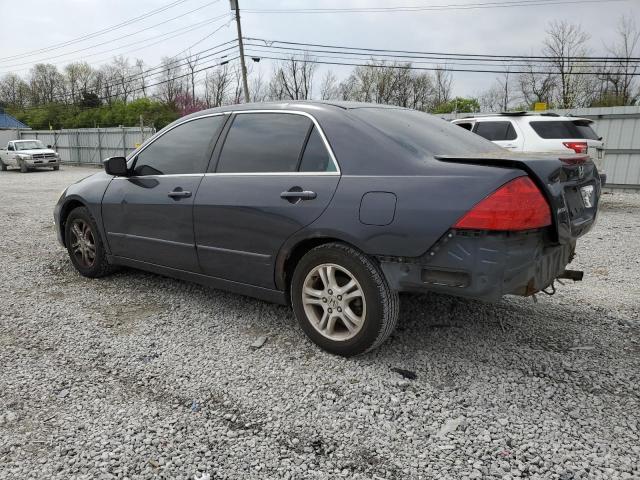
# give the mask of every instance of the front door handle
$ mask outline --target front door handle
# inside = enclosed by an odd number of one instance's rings
[[[289,190],[281,193],[280,197],[287,200],[292,203],[295,203],[301,200],[311,200],[316,198],[317,194],[313,191],[303,190],[299,187],[294,187]]]
[[[174,199],[185,198],[191,197],[191,192],[182,190],[182,188],[178,187],[176,189],[168,193],[168,196]]]

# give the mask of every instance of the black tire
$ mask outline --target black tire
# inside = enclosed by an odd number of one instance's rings
[[[60,167],[56,165],[57,166],[54,166],[52,167],[53,171],[58,171]]]
[[[27,173],[29,169],[28,168],[27,164],[23,161],[21,162],[20,163],[20,172],[23,173]]]
[[[7,171],[7,165],[5,164],[1,161],[0,162],[0,171]]]
[[[386,340],[396,327],[399,310],[399,300],[398,293],[390,288],[384,275],[375,261],[353,247],[339,243],[329,243],[317,247],[309,251],[296,265],[291,281],[290,289],[292,306],[301,328],[311,340],[323,349],[331,353],[347,357],[361,354],[376,348]],[[323,264],[332,264],[347,270],[357,282],[362,292],[366,309],[362,314],[364,319],[358,332],[353,337],[338,341],[327,337],[318,331],[306,313],[303,298],[303,288],[309,274]],[[326,311],[326,304],[316,306]]]
[[[113,271],[113,266],[109,264],[106,257],[106,252],[96,222],[86,207],[77,207],[68,214],[65,224],[65,241],[69,256],[73,265],[80,274],[86,277],[93,278],[97,278],[105,276],[109,274]],[[92,262],[84,261],[85,257],[74,248],[74,241],[78,236],[73,230],[74,226],[84,225],[90,232],[91,242],[94,246],[95,253]]]

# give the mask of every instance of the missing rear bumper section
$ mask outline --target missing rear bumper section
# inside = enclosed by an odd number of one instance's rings
[[[543,230],[520,232],[483,232],[451,230],[424,256],[416,258],[380,257],[382,269],[392,287],[400,291],[432,291],[496,302],[505,294],[527,296],[536,293],[551,285],[556,278],[577,278],[565,275],[565,267],[573,259],[575,242],[564,245],[550,245]]]

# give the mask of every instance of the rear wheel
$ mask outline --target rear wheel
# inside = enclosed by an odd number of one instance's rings
[[[386,340],[397,324],[399,299],[397,292],[391,290],[384,276],[375,261],[352,247],[337,243],[331,243],[314,248],[301,259],[295,269],[291,284],[291,298],[294,311],[301,327],[312,341],[329,352],[344,356],[353,356],[374,349]]]
[[[112,266],[107,262],[105,249],[98,231],[97,225],[89,211],[86,207],[77,207],[68,215],[65,225],[65,241],[70,258],[72,263],[78,272],[84,276],[92,278],[96,278],[104,276],[112,272]]]

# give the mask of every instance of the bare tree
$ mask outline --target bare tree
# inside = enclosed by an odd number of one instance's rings
[[[269,87],[271,99],[289,99],[298,100],[311,98],[313,79],[316,67],[316,64],[309,62],[310,58],[305,54],[302,59],[292,56],[287,60],[279,62],[276,67]]]
[[[451,94],[453,86],[453,80],[451,72],[445,70],[446,66],[438,66],[438,68],[434,74],[435,97],[434,100],[436,106],[448,102],[451,98]]]
[[[65,70],[66,81],[70,97],[72,103],[79,101],[82,97],[83,92],[88,92],[94,73],[94,71],[87,62],[76,62],[67,65],[64,70]]]
[[[544,54],[551,59],[551,64],[556,73],[557,79],[557,103],[560,108],[572,108],[590,103],[590,97],[595,93],[590,90],[592,80],[580,73],[585,71],[585,63],[583,59],[589,54],[587,43],[590,37],[586,32],[582,31],[581,27],[563,20],[552,22],[547,30],[547,37],[544,43]]]
[[[223,105],[227,101],[232,81],[232,75],[228,68],[228,64],[224,65],[206,73],[205,80],[205,91],[204,95],[206,104],[208,108],[217,107]]]
[[[30,92],[29,91],[29,85],[24,80],[14,73],[5,74],[0,81],[0,103],[16,108],[23,108],[27,105]]]
[[[498,112],[503,110],[502,107],[504,99],[504,95],[503,90],[501,84],[500,86],[497,82],[492,84],[488,89],[480,94],[478,100],[480,105],[481,111],[486,112]]]
[[[640,44],[640,30],[636,24],[634,18],[622,16],[619,21],[617,30],[618,38],[615,44],[606,46],[608,53],[616,60],[608,61],[603,73],[604,89],[603,95],[609,102],[618,105],[633,105],[640,97],[640,89],[636,88],[636,76],[640,68],[637,61],[631,59],[637,57]]]
[[[141,92],[143,97],[147,98],[147,83],[145,67],[143,59],[136,59],[134,68],[137,87]]]
[[[55,65],[49,64],[37,64],[30,70],[30,92],[32,96],[31,102],[35,105],[40,105],[53,102],[60,99],[64,94],[66,90],[64,83],[64,77],[57,69]]]
[[[523,73],[518,76],[518,84],[520,92],[525,103],[531,108],[534,103],[543,103],[552,104],[553,96],[556,86],[556,76],[549,72],[539,73],[534,63],[527,61],[527,67],[522,67],[526,73]]]
[[[324,75],[321,82],[320,89],[320,96],[321,100],[328,100],[338,98],[339,94],[339,91],[337,82],[337,78],[331,70],[327,70]]]
[[[407,106],[414,109],[425,111],[429,110],[432,106],[435,91],[433,79],[429,73],[422,73],[412,77],[409,103]]]
[[[118,87],[118,98],[127,103],[134,92],[134,84],[131,80],[132,74],[132,70],[130,66],[128,58],[121,55],[114,59],[112,63],[113,71]]]
[[[189,82],[186,83],[187,89],[187,96],[189,93],[189,84],[191,87],[191,98],[194,106],[196,102],[195,83],[195,77],[196,71],[200,57],[199,55],[192,55],[189,51],[189,54],[185,57],[186,67],[188,75]]]
[[[268,91],[261,73],[255,75],[251,75],[249,83],[251,102],[262,102],[268,99]]]
[[[161,61],[162,69],[156,94],[162,101],[170,104],[174,104],[178,96],[183,93],[184,89],[183,75],[183,71],[178,59],[169,57],[163,57]]]

